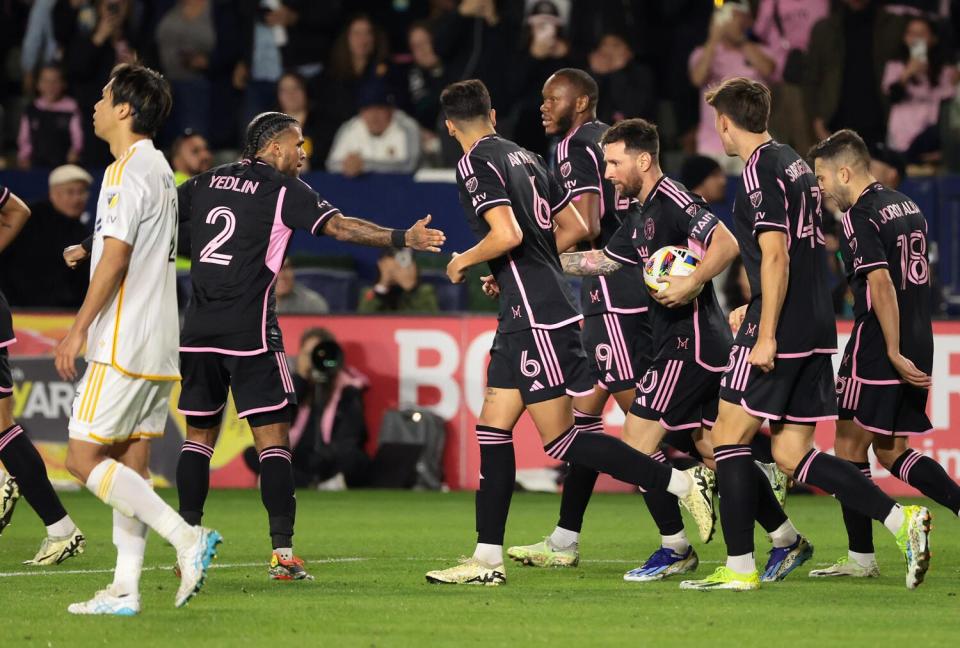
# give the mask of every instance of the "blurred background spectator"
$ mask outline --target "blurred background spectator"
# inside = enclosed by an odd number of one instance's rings
[[[275,288],[275,297],[278,314],[308,314],[312,315],[329,313],[330,309],[328,304],[324,297],[307,287],[297,282],[292,263],[287,257],[283,263],[277,277]]]
[[[635,60],[634,53],[625,37],[619,34],[609,33],[602,36],[597,46],[588,57],[589,69],[598,84],[599,96],[597,111],[598,119],[611,125],[628,117],[641,117],[652,120],[656,119],[657,112],[654,74],[648,65],[642,64]]]
[[[358,306],[358,313],[381,313],[396,312],[419,313],[435,313],[440,311],[434,287],[428,284],[421,283],[419,269],[411,251],[407,249],[400,250],[389,249],[384,251],[378,263],[378,277],[375,285],[362,290]]]
[[[440,114],[439,99],[442,90],[452,80],[447,76],[444,64],[437,55],[433,46],[433,36],[428,22],[420,21],[411,25],[408,34],[408,41],[412,62],[407,71],[406,90],[406,110],[420,125],[422,155],[434,164],[440,163],[438,158],[441,148],[440,137],[445,135]]]
[[[176,4],[165,14],[157,26],[155,34],[162,71],[171,83],[174,101],[172,113],[169,119],[169,126],[180,132],[190,127],[204,134],[210,133],[211,85],[206,75],[216,38],[210,0],[178,0]]]
[[[92,178],[84,169],[74,165],[63,165],[50,172],[48,198],[30,203],[31,216],[21,232],[0,258],[0,288],[13,307],[78,308],[83,300],[88,282],[87,266],[72,271],[64,264],[62,254],[64,249],[81,241],[89,235],[90,217],[86,210]]]
[[[33,167],[50,168],[79,161],[83,148],[83,133],[79,108],[75,99],[64,95],[66,87],[62,70],[56,65],[48,64],[41,67],[37,75],[36,91],[38,96],[22,113],[18,138],[18,165],[22,170]]]
[[[326,165],[327,170],[353,177],[366,172],[395,173],[411,173],[416,169],[420,153],[420,135],[418,123],[395,106],[395,99],[381,83],[373,82],[363,87],[358,100],[359,114],[342,124],[336,133]]]
[[[304,139],[303,149],[306,156],[302,172],[322,168],[326,153],[329,149],[328,129],[323,124],[319,114],[312,106],[308,96],[306,79],[299,72],[289,71],[281,76],[277,86],[277,106],[279,110],[296,118],[301,125]]]
[[[694,155],[685,159],[680,169],[679,178],[682,184],[689,190],[699,195],[707,202],[713,204],[723,203],[726,199],[727,176],[715,159],[700,155]]]
[[[191,129],[187,129],[177,137],[171,147],[170,158],[171,167],[174,172],[175,182],[178,186],[190,178],[211,169],[212,163],[212,155],[205,138],[199,133]]]
[[[775,61],[765,46],[752,40],[749,30],[753,21],[749,5],[744,2],[728,1],[714,12],[707,40],[704,45],[694,50],[689,59],[689,75],[691,83],[700,89],[701,100],[700,119],[696,140],[698,153],[713,157],[729,172],[737,172],[743,166],[739,158],[729,157],[725,154],[714,126],[714,111],[702,98],[706,90],[726,78],[739,76],[769,82],[775,72]]]

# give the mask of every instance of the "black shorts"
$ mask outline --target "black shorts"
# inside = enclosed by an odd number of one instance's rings
[[[269,351],[251,356],[237,356],[206,352],[181,352],[180,359],[182,386],[178,407],[179,413],[195,416],[215,416],[223,411],[227,401],[228,389],[232,391],[239,419],[250,415],[276,413],[276,421],[261,417],[261,424],[289,422],[290,418],[287,407],[297,403],[293,382],[284,352]]]
[[[594,383],[587,356],[583,349],[579,323],[575,323],[556,329],[530,329],[514,332],[497,332],[490,352],[490,361],[487,371],[487,387],[519,390],[525,405],[546,401],[566,395],[580,396],[592,393]]]
[[[13,387],[12,373],[9,361],[8,350],[6,347],[0,347],[0,399],[12,397]]]
[[[836,382],[836,394],[838,402],[838,412],[840,420],[850,420],[871,433],[892,436],[922,435],[933,431],[933,427],[926,413],[928,390],[901,383],[874,384],[852,376],[851,363],[845,363],[839,370]]]
[[[721,377],[720,372],[710,372],[695,362],[676,359],[656,359],[650,366],[637,386],[635,398],[629,412],[641,419],[658,421],[667,431],[693,429],[703,426],[712,427],[716,419],[718,406],[718,394]]]
[[[582,335],[584,349],[588,356],[593,358],[594,378],[596,385],[611,393],[635,389],[636,385],[651,364],[651,338],[649,322],[646,313],[626,315],[611,313],[585,316]]]
[[[769,374],[747,363],[751,348],[735,345],[731,349],[730,361],[721,381],[720,398],[725,401],[739,405],[752,415],[774,422],[807,423],[812,425],[821,420],[837,420],[837,402],[834,390],[834,377],[831,356],[827,354],[814,354],[798,357],[776,358],[774,368]]]

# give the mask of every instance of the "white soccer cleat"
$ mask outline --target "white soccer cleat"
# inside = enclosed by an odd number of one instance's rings
[[[870,565],[864,566],[854,560],[850,560],[846,555],[838,559],[834,564],[824,568],[812,570],[807,575],[812,578],[831,578],[840,577],[863,578],[876,578],[880,576],[879,567],[875,560],[871,561]]]
[[[549,536],[541,542],[532,545],[508,547],[507,554],[509,558],[528,566],[545,567],[576,567],[579,563],[579,554],[576,542],[566,548],[559,549],[553,546]]]
[[[472,557],[462,559],[456,566],[443,570],[437,570],[431,571],[426,574],[427,581],[434,584],[450,584],[496,586],[507,583],[503,565],[490,565]]]
[[[701,541],[708,544],[711,540],[715,530],[716,517],[714,508],[713,499],[716,483],[716,477],[714,471],[704,466],[700,465],[683,472],[689,476],[692,482],[692,487],[687,495],[679,499],[681,505],[688,510],[695,519]]]
[[[105,589],[98,591],[92,599],[84,602],[74,603],[68,606],[68,612],[77,615],[99,615],[134,616],[140,612],[140,599],[138,594],[118,595],[112,585]]]
[[[175,607],[180,608],[187,604],[201,589],[205,581],[206,572],[216,555],[218,546],[222,541],[222,537],[217,531],[201,527],[194,527],[198,533],[196,541],[185,551],[178,553],[177,562],[180,568],[181,583],[175,598]]]
[[[9,524],[13,515],[15,507],[20,497],[20,493],[18,485],[14,477],[8,473],[0,471],[0,535]]]
[[[73,532],[66,536],[59,538],[48,536],[43,540],[37,553],[34,558],[23,562],[24,565],[37,566],[47,566],[59,564],[72,557],[82,554],[86,544],[84,535],[76,526]]]

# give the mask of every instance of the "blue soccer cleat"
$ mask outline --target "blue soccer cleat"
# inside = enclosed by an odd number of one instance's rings
[[[698,557],[692,546],[688,546],[686,552],[680,554],[670,548],[661,547],[654,552],[643,565],[624,574],[624,580],[631,582],[648,582],[662,580],[673,575],[691,573],[697,569],[699,562]]]
[[[760,578],[761,582],[771,582],[783,580],[788,574],[811,558],[815,549],[803,536],[799,535],[794,543],[786,547],[779,548],[775,547],[770,550],[768,560],[764,571]]]

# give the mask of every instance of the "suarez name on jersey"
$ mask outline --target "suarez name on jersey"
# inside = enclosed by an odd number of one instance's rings
[[[806,162],[789,146],[771,140],[759,146],[747,162],[740,181],[734,205],[735,231],[751,290],[751,300],[736,340],[738,346],[751,348],[756,341],[762,307],[760,234],[772,231],[786,234],[789,254],[789,275],[787,289],[776,332],[777,357],[799,357],[816,353],[836,353],[836,326],[830,293],[821,217],[821,192],[815,177]]]
[[[581,125],[558,144],[555,164],[552,168],[553,175],[565,193],[564,200],[554,208],[559,210],[570,200],[576,201],[582,194],[591,193],[599,196],[600,232],[596,240],[579,244],[580,249],[603,249],[631,211],[638,211],[638,201],[620,197],[611,182],[604,177],[606,165],[599,141],[609,126],[601,121],[592,121]],[[630,314],[646,312],[649,302],[647,291],[643,288],[642,271],[638,266],[626,266],[609,276],[588,276],[583,278],[581,290],[581,306],[584,315],[596,315],[606,313]]]
[[[661,176],[647,197],[639,212],[630,216],[613,236],[603,251],[608,257],[626,265],[641,267],[650,255],[664,246],[686,246],[702,257],[719,222],[703,199],[665,176]],[[720,308],[711,282],[706,282],[702,291],[690,304],[677,308],[668,308],[651,299],[649,312],[653,334],[654,358],[693,360],[706,369],[715,372],[723,371],[727,363],[732,337],[726,320]]]
[[[231,355],[252,355],[268,351],[283,351],[282,337],[277,321],[273,288],[294,229],[301,229],[319,237],[328,219],[340,212],[299,178],[285,175],[260,160],[246,160],[214,168],[180,185],[180,219],[190,238],[192,296],[186,311],[181,340],[181,352],[213,352]]]
[[[553,230],[553,206],[561,204],[563,197],[560,187],[553,181],[540,157],[497,135],[488,135],[477,141],[458,163],[457,177],[461,201],[469,226],[480,239],[491,230],[483,215],[487,210],[500,205],[510,206],[523,234],[522,243],[506,254],[488,261],[490,268],[500,288],[498,331],[511,332],[534,328],[558,328],[583,318],[574,307],[571,291],[561,271]]]
[[[841,249],[854,299],[855,326],[852,335],[854,342],[852,357],[854,378],[867,382],[901,383],[900,377],[888,359],[882,330],[872,306],[867,277],[872,270],[888,269],[896,292],[899,311],[901,353],[928,375],[932,370],[933,344],[931,309],[930,272],[927,250],[927,222],[917,205],[905,195],[877,183],[868,187],[843,217],[844,244]]]

